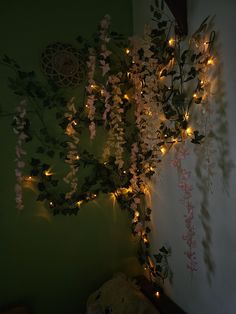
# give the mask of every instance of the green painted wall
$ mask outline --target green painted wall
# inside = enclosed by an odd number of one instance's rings
[[[35,202],[35,193],[29,189],[25,191],[25,209],[20,213],[15,209],[14,190],[14,148],[16,139],[11,128],[11,116],[0,119],[0,144],[1,149],[0,160],[1,174],[0,193],[1,197],[0,216],[0,307],[6,304],[14,302],[25,302],[31,306],[34,314],[84,313],[87,296],[116,271],[123,271],[130,275],[137,275],[140,271],[136,256],[136,248],[131,236],[130,227],[127,214],[116,207],[112,209],[112,204],[108,196],[100,195],[96,202],[91,202],[83,206],[77,217],[51,216],[43,206]],[[0,1],[0,54],[5,53],[14,58],[27,70],[34,69],[40,73],[39,62],[40,53],[47,44],[57,40],[71,43],[80,34],[87,37],[91,35],[100,19],[108,12],[112,17],[114,29],[127,34],[132,34],[132,8],[131,1],[123,0],[116,1],[102,0],[98,1],[52,0],[32,1],[27,0]],[[11,73],[6,69],[0,66],[0,112],[13,112],[18,100],[7,87],[7,78]]]

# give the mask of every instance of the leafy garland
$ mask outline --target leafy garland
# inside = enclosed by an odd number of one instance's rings
[[[21,174],[17,177],[18,187],[24,180],[30,181],[37,186],[39,192],[37,200],[43,202],[51,208],[53,214],[77,214],[82,204],[95,199],[99,193],[108,193],[124,209],[128,210],[131,219],[132,231],[139,241],[139,253],[140,261],[149,272],[153,281],[158,276],[164,279],[169,275],[166,265],[169,252],[164,246],[156,256],[154,263],[148,249],[150,244],[149,237],[150,232],[151,208],[146,206],[146,196],[150,193],[148,184],[153,175],[160,169],[160,163],[163,157],[174,146],[190,140],[193,144],[200,144],[204,139],[205,134],[192,129],[195,114],[209,101],[210,85],[209,75],[215,62],[212,52],[213,37],[209,40],[206,33],[208,19],[205,20],[189,40],[189,45],[179,34],[175,33],[175,22],[166,17],[159,8],[157,0],[155,7],[151,6],[155,27],[146,26],[143,38],[133,38],[129,40],[122,35],[110,30],[110,16],[105,16],[91,42],[78,37],[81,53],[87,66],[87,80],[84,84],[85,95],[83,99],[72,98],[68,101],[64,91],[51,82],[43,85],[37,78],[35,72],[26,72],[12,59],[7,56],[2,57],[1,63],[10,67],[15,73],[15,78],[9,78],[9,86],[15,94],[24,99],[33,106],[38,121],[41,125],[39,131],[33,128],[33,124],[27,116],[21,114],[26,141],[36,140],[40,143],[35,152],[37,156],[31,159],[29,175],[23,178]],[[82,150],[78,143],[84,129],[89,128],[91,141],[96,138],[96,129],[106,128],[108,136],[102,155],[98,158],[86,150]],[[52,165],[57,158],[69,165],[69,170],[62,181],[54,174]],[[45,119],[47,115],[56,117],[57,137],[50,129]],[[90,171],[84,178],[83,183],[78,182],[78,172],[83,168]],[[16,113],[13,124],[15,129],[19,128],[18,115]],[[23,208],[23,201],[19,195],[19,208]]]

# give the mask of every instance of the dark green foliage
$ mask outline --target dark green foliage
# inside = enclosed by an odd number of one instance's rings
[[[68,125],[68,119],[65,115],[67,110],[66,106],[70,100],[69,91],[60,89],[53,81],[49,81],[45,84],[41,83],[35,71],[25,71],[12,59],[5,55],[1,60],[3,64],[11,68],[14,74],[9,80],[9,87],[19,98],[26,98],[33,108],[39,126],[35,131],[29,119],[25,118],[24,131],[27,135],[26,142],[34,138],[38,141],[34,156],[29,163],[31,168],[29,173],[35,179],[38,192],[37,201],[44,202],[51,210],[53,214],[77,215],[81,203],[86,203],[94,199],[101,193],[112,194],[121,208],[128,211],[132,222],[132,233],[136,236],[138,223],[142,224],[143,230],[139,240],[140,244],[139,256],[141,263],[147,265],[154,277],[158,276],[164,280],[171,274],[168,263],[169,250],[163,246],[155,256],[155,267],[148,265],[149,235],[151,231],[149,224],[151,220],[151,209],[145,206],[145,198],[144,191],[121,193],[121,189],[129,189],[132,176],[129,170],[131,165],[130,156],[132,143],[136,143],[140,149],[142,142],[141,134],[135,123],[133,102],[128,99],[122,99],[123,120],[125,128],[124,161],[124,171],[120,170],[115,163],[116,159],[113,155],[104,163],[101,158],[86,150],[78,148],[79,159],[73,161],[73,165],[84,173],[84,177],[79,177],[79,183],[76,192],[68,199],[66,195],[70,187],[65,187],[61,173],[58,177],[50,172],[54,160],[58,158],[60,162],[70,162],[68,141],[71,141],[65,133]],[[169,37],[175,21],[169,20],[163,13],[164,1],[155,0],[155,5],[150,6],[156,26],[150,33],[151,41],[150,50],[153,54],[152,58],[158,61],[158,68],[148,69],[144,66],[149,60],[143,47],[138,50],[138,58],[144,73],[142,78],[144,87],[142,93],[145,97],[145,80],[152,75],[159,78],[163,83],[158,84],[155,98],[159,113],[163,115],[165,121],[158,121],[157,140],[155,147],[159,149],[163,146],[170,148],[173,143],[182,141],[182,132],[186,130],[189,125],[185,115],[190,113],[194,104],[199,104],[203,101],[201,96],[197,97],[188,94],[188,81],[192,84],[194,92],[199,95],[203,88],[198,77],[200,73],[199,66],[207,63],[207,58],[182,44],[182,38],[175,37],[173,46],[169,44]],[[81,57],[85,64],[89,54],[89,48],[93,47],[97,56],[95,76],[97,87],[94,92],[96,110],[94,120],[97,127],[104,126],[103,116],[104,110],[104,98],[100,93],[104,86],[111,95],[113,86],[107,80],[107,74],[102,77],[100,62],[105,60],[110,66],[109,75],[116,75],[121,72],[119,86],[122,95],[135,93],[134,84],[127,74],[135,63],[131,54],[124,53],[125,48],[129,47],[129,40],[124,36],[114,31],[110,31],[110,40],[107,44],[109,50],[114,52],[106,58],[101,54],[100,47],[101,42],[98,33],[94,34],[91,42],[79,36],[75,38],[80,46]],[[90,123],[84,104],[87,94],[83,90],[84,96],[75,102],[77,113],[70,117],[70,121],[75,121],[73,128],[80,136]],[[144,169],[144,161],[151,165],[154,158],[156,163],[160,162],[161,158],[157,159],[152,150],[148,149],[144,154],[138,154],[136,162],[137,174],[145,173],[145,179],[151,179],[155,172],[154,168]],[[131,206],[136,196],[144,203],[137,205],[139,220],[135,220],[134,211]],[[204,137],[196,129],[191,140],[192,144],[200,144]],[[207,17],[194,35],[197,39],[206,28]],[[55,119],[53,123],[45,122],[49,114]],[[109,132],[110,126],[108,122],[104,129]],[[171,69],[169,65],[174,60],[174,65]],[[141,186],[140,178],[136,185]],[[13,127],[16,127],[16,121],[13,121]],[[87,82],[83,82],[84,90]],[[58,128],[55,132],[52,127]]]
[[[195,144],[200,144],[202,140],[205,136],[200,134],[199,135],[199,131],[194,131],[194,138],[192,138],[191,142]]]
[[[170,255],[170,249],[169,251],[166,247],[162,246],[159,250],[159,253],[153,255],[156,263],[154,270],[153,269],[154,275],[160,276],[163,281],[168,278],[171,274],[171,271],[168,262],[168,258]]]

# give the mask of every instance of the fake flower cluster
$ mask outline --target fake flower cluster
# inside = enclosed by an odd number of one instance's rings
[[[85,104],[88,114],[88,118],[90,122],[89,126],[90,136],[91,139],[94,139],[96,135],[96,126],[94,121],[95,113],[96,109],[94,105],[95,101],[95,96],[93,92],[95,85],[94,77],[96,65],[96,57],[94,49],[90,48],[89,51],[89,59],[87,62],[88,74],[87,72],[88,78],[88,84],[86,88],[88,94],[86,103]]]
[[[78,122],[74,119],[75,114],[76,116],[77,111],[75,107],[74,98],[73,98],[68,102],[67,106],[68,112],[65,113],[65,116],[68,121],[68,123],[65,131],[66,135],[70,137],[71,140],[67,142],[67,143],[69,150],[67,154],[65,162],[69,164],[70,170],[64,178],[64,181],[68,184],[70,184],[70,191],[66,193],[65,198],[67,200],[71,198],[73,194],[77,191],[78,179],[78,174],[77,176],[78,168],[75,163],[80,158],[78,153],[77,148],[79,141],[78,132],[76,131],[76,127]]]
[[[123,168],[124,162],[123,157],[124,149],[123,147],[126,142],[124,136],[125,136],[124,129],[125,125],[123,119],[124,110],[122,106],[123,104],[122,96],[122,92],[119,86],[121,73],[118,73],[117,76],[109,76],[108,81],[108,85],[111,92],[109,101],[113,103],[110,106],[108,123],[109,123],[108,139],[107,140],[106,145],[103,156],[105,160],[108,159],[112,150],[115,157],[115,163],[119,169]]]
[[[180,145],[182,146],[177,147],[175,153],[175,158],[172,162],[172,165],[177,169],[179,177],[179,187],[182,192],[182,198],[181,200],[183,204],[186,211],[185,216],[184,214],[186,231],[183,238],[187,245],[187,249],[185,252],[187,259],[187,268],[192,272],[197,271],[197,264],[195,248],[196,246],[195,232],[194,221],[194,207],[192,199],[192,194],[193,188],[190,182],[191,175],[191,171],[189,171],[183,166],[183,162],[185,158],[189,155],[189,152],[185,145]]]
[[[100,67],[102,71],[102,76],[104,76],[110,71],[110,67],[108,59],[112,52],[107,48],[107,43],[109,43],[110,39],[108,31],[110,25],[111,19],[109,15],[105,15],[100,24],[99,37],[101,42],[100,51],[100,58],[99,63],[100,61]]]
[[[16,177],[15,193],[16,195],[16,208],[21,210],[24,208],[23,201],[23,188],[22,186],[24,178],[23,170],[25,166],[24,156],[27,154],[25,149],[23,149],[23,145],[26,140],[28,139],[28,134],[27,136],[26,132],[28,121],[26,118],[26,101],[24,100],[19,104],[16,109],[16,114],[13,119],[13,130],[14,132],[17,136],[17,141],[15,149],[16,157],[15,161],[16,161],[15,175]]]

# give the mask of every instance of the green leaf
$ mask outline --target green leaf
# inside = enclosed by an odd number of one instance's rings
[[[37,186],[39,191],[45,191],[45,187],[44,183],[40,182],[39,182]]]
[[[181,78],[181,76],[179,74],[178,76],[174,76],[173,78],[173,82],[177,80],[180,80]]]
[[[205,136],[203,135],[199,135],[199,131],[194,131],[194,137],[191,141],[192,143],[197,144],[202,144],[200,143],[201,141]]]
[[[196,54],[193,54],[191,57],[191,62],[194,62],[196,58]]]
[[[190,72],[189,70],[188,75],[195,77],[197,73],[197,71],[195,67],[191,67]]]
[[[145,49],[141,48],[138,50],[139,58],[142,59],[144,55],[144,50]]]
[[[32,158],[30,164],[32,166],[38,166],[40,164],[40,160],[38,159]]]
[[[176,115],[176,111],[174,110],[170,104],[167,104],[163,109],[165,115],[167,119],[169,119],[174,116]],[[166,131],[165,133],[167,133]]]
[[[207,23],[206,23],[208,20],[210,16],[207,16],[203,21],[197,30],[194,34],[193,36],[205,30],[207,26]]]
[[[39,172],[38,168],[33,168],[30,173],[32,177],[33,176],[37,176],[39,173]]]
[[[173,70],[169,72],[168,71],[168,75],[173,75],[177,73],[175,72],[177,71]]]
[[[182,63],[185,63],[187,55],[187,54],[189,51],[190,50],[186,50],[182,53],[181,58]]]
[[[186,120],[182,120],[182,117],[180,121],[180,122],[183,129],[186,130],[188,126],[188,122]]]
[[[166,249],[163,245],[159,251],[165,254],[168,254],[169,253],[167,249]]]
[[[51,166],[47,164],[43,164],[42,167],[43,172],[44,170],[48,170],[50,167]]]
[[[164,8],[164,0],[161,0],[161,9],[163,12]]]
[[[167,25],[167,21],[162,21],[158,23],[158,26],[161,30],[161,28],[165,28]]]
[[[146,211],[148,215],[150,215],[152,211],[150,208],[147,208]]]
[[[162,278],[163,280],[167,278],[168,278],[169,271],[169,267],[164,268],[164,271],[162,271]]]
[[[161,263],[162,261],[163,255],[159,253],[157,254],[155,254],[153,255],[156,261],[156,263]]]
[[[196,55],[196,59],[198,60],[203,54],[200,52]]]
[[[154,17],[158,20],[160,20],[162,16],[160,12],[156,11],[155,11],[153,15],[154,15]]]
[[[5,53],[2,60],[4,60],[2,61],[9,64],[10,62],[11,64],[11,60]]]
[[[202,97],[197,97],[199,98],[194,98],[194,102],[197,104],[200,104],[202,100]]]
[[[184,94],[176,94],[172,97],[172,101],[173,105],[178,107],[179,106],[184,106],[185,96]]]
[[[162,268],[159,264],[158,266],[157,264],[156,269],[159,274],[161,274],[162,270]]]
[[[188,76],[190,77],[186,77],[188,78],[183,81],[186,82],[187,82],[194,79],[196,77],[192,76]]]

